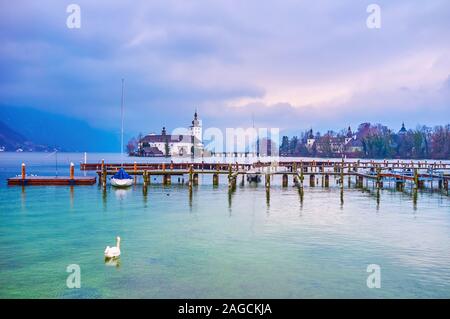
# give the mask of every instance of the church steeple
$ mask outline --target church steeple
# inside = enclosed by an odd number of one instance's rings
[[[347,130],[346,138],[347,137],[348,138],[352,138],[353,134],[351,130],[351,129],[350,125]]]

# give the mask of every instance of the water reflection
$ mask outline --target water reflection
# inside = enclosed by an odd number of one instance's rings
[[[376,195],[376,201],[377,205],[376,206],[376,210],[378,211],[380,207],[380,190],[381,189],[377,188]]]
[[[22,185],[21,194],[21,208],[23,211],[26,207],[26,196],[25,187],[26,186]]]
[[[189,206],[190,212],[192,212],[193,198],[193,187],[191,186],[188,187],[188,192]]]
[[[74,206],[74,187],[72,184],[70,187],[70,209],[72,210]]]
[[[119,268],[121,265],[120,257],[110,258],[105,257],[104,260],[104,264],[107,266]]]
[[[122,200],[126,199],[128,195],[131,191],[131,189],[129,188],[118,188],[114,190],[115,197],[120,200],[122,201]]]
[[[300,201],[300,210],[304,209],[303,208],[303,204],[304,194],[303,187],[299,187],[301,188],[298,188],[298,192]]]
[[[417,188],[414,188],[413,191],[413,210],[415,211],[417,210],[417,206],[418,192]]]

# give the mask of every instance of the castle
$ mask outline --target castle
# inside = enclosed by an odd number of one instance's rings
[[[157,135],[158,134],[151,133],[143,137],[138,143],[138,154],[141,156],[149,156],[153,157],[158,156],[192,156],[203,152],[202,131],[202,122],[198,117],[197,111],[195,111],[194,118],[191,123],[185,134],[167,134],[165,126],[162,129],[161,134]]]

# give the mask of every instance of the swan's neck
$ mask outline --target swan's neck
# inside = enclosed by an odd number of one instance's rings
[[[116,242],[116,247],[120,249],[120,239],[117,239]]]

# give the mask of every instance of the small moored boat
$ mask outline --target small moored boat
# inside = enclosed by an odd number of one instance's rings
[[[115,174],[111,177],[110,182],[111,180],[111,185],[117,187],[126,187],[131,186],[133,182],[133,178],[122,168],[120,168],[120,170]]]

